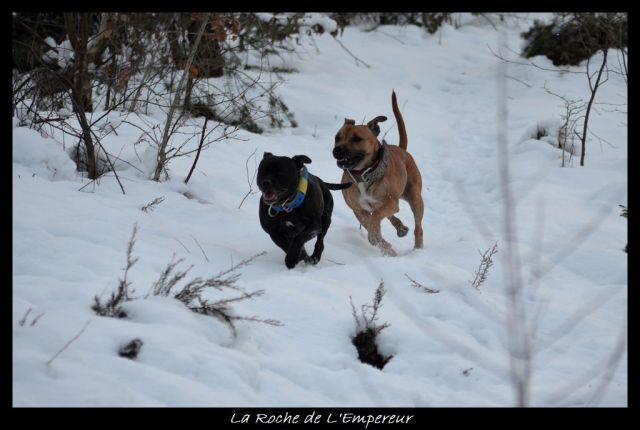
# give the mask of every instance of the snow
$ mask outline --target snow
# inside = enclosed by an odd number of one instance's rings
[[[305,13],[299,20],[299,25],[301,29],[300,34],[312,27],[318,25],[322,27],[324,31],[331,32],[335,31],[337,28],[337,24],[335,21],[324,14],[318,13]],[[287,18],[291,16],[291,13],[280,13],[276,14],[270,13],[257,13],[255,14],[262,22],[269,22],[274,20],[279,24],[283,25],[287,23]]]
[[[60,68],[65,69],[69,67],[72,63],[74,58],[74,54],[71,42],[67,39],[63,40],[59,46],[53,38],[48,37],[45,41],[46,43],[51,49],[44,53],[42,59],[47,63],[58,65]]]
[[[192,156],[175,158],[168,167],[172,179],[159,183],[147,180],[156,165],[153,144],[137,128],[164,123],[159,112],[137,116],[114,111],[95,126],[106,149],[120,158],[114,163],[127,194],[123,195],[112,173],[93,183],[82,177],[67,154],[76,139],[49,132],[56,140],[13,123],[13,402],[15,406],[436,406],[513,406],[515,401],[510,378],[502,210],[503,198],[498,171],[497,80],[498,61],[488,48],[498,46],[498,33],[491,25],[469,19],[458,29],[446,25],[433,36],[414,26],[383,26],[373,32],[346,26],[341,42],[372,68],[361,66],[327,34],[314,36],[318,51],[308,37],[302,39],[297,53],[282,56],[297,73],[286,74],[278,89],[300,126],[254,134],[242,130],[237,140],[216,142],[203,152],[188,186],[183,182],[193,162]],[[535,140],[537,126],[557,129],[564,108],[543,86],[573,97],[587,94],[585,75],[545,71],[509,63],[506,74],[524,82],[508,79],[508,151],[517,233],[515,240],[526,285],[524,299],[530,316],[539,315],[536,338],[541,348],[532,361],[531,404],[535,406],[627,406],[627,352],[610,375],[599,366],[610,358],[620,337],[626,338],[627,286],[627,222],[617,204],[627,205],[627,117],[603,107],[591,120],[593,132],[610,143],[589,137],[585,167],[580,167],[577,154],[561,168],[562,152],[547,141]],[[258,219],[259,194],[254,193],[238,208],[248,189],[245,164],[255,149],[258,162],[265,150],[280,155],[307,154],[312,160],[308,170],[329,182],[339,182],[341,173],[331,155],[333,137],[346,116],[360,122],[382,114],[390,119],[381,125],[387,143],[397,144],[398,136],[390,105],[391,90],[395,89],[408,131],[408,147],[423,175],[425,249],[412,251],[413,234],[399,239],[390,223],[382,223],[382,234],[400,255],[387,258],[372,246],[339,192],[334,193],[335,207],[322,259],[317,266],[284,267],[284,254],[261,229]],[[193,265],[188,277],[210,277],[262,251],[267,253],[239,270],[238,285],[247,291],[266,290],[263,296],[233,304],[235,314],[280,320],[282,327],[238,320],[236,337],[221,320],[193,313],[174,298],[144,297],[174,254],[183,270]],[[379,319],[392,325],[379,334],[380,351],[393,357],[382,371],[360,362],[350,339],[356,332],[349,299],[357,306],[370,302],[381,279],[387,289]],[[106,298],[116,287],[126,261],[126,246],[135,222],[139,229],[132,255],[140,258],[128,275],[138,299],[125,304],[126,319],[99,317],[90,309],[95,295]],[[469,285],[483,252],[497,241],[499,250],[485,284],[477,290]],[[596,98],[603,103],[626,103],[626,84],[613,73]],[[510,48],[518,52],[529,19],[503,26]],[[118,357],[117,350],[135,337],[145,342],[136,361]],[[397,216],[412,228],[413,218],[407,203],[401,203]],[[428,295],[411,285],[405,274],[440,293]],[[46,363],[90,321],[84,333],[47,366]],[[194,118],[180,129],[199,131],[204,119]],[[166,199],[151,212],[141,208],[160,195]],[[604,396],[597,397],[597,387],[610,377]],[[213,290],[208,297],[219,299],[232,295]],[[538,57],[535,63],[553,69],[549,60]],[[192,139],[185,148],[196,149],[198,139]],[[25,325],[18,324],[30,308]]]
[[[325,15],[318,13],[307,13],[303,18],[300,24],[302,28],[311,27],[317,25],[323,28],[323,30],[331,33],[337,30],[337,24],[334,20],[330,18]]]
[[[13,161],[18,164],[14,168],[14,174],[19,170],[25,171],[52,180],[73,180],[76,176],[75,172],[76,166],[58,143],[52,139],[42,138],[37,131],[23,127],[13,128]],[[30,167],[24,170],[24,166]]]

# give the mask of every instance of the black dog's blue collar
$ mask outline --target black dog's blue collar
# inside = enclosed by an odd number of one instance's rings
[[[274,203],[269,206],[268,212],[269,216],[273,217],[279,213],[284,212],[289,213],[301,205],[305,198],[307,190],[308,184],[309,173],[305,166],[303,166],[300,178],[296,192],[293,196],[287,199],[283,202],[279,204],[278,203]]]

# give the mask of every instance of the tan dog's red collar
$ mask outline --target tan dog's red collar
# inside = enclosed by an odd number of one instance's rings
[[[370,183],[375,182],[383,177],[388,164],[389,152],[386,141],[383,139],[378,152],[376,160],[372,165],[364,169],[358,170],[352,170],[346,169],[353,180],[359,183]]]

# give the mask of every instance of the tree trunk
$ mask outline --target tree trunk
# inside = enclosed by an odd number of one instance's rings
[[[89,40],[87,46],[87,57],[89,63],[94,63],[98,67],[102,65],[102,55],[108,46],[114,30],[116,21],[116,14],[102,13],[98,33]]]
[[[187,86],[185,94],[183,110],[188,113],[191,109],[191,97],[192,91],[194,84],[194,80],[190,75],[187,82]]]
[[[97,178],[95,150],[91,133],[90,127],[86,119],[86,112],[92,111],[91,94],[91,86],[88,78],[87,45],[89,29],[89,15],[80,13],[64,13],[65,24],[70,42],[74,50],[74,65],[73,76],[71,84],[71,93],[74,111],[82,129],[82,139],[86,149],[88,176],[91,180]]]
[[[181,94],[186,81],[189,76],[190,67],[207,24],[208,16],[203,19],[203,20],[194,43],[189,56],[184,67],[184,73],[179,83],[170,109],[167,118],[164,129],[163,136],[158,152],[157,165],[152,179],[155,181],[159,181],[163,169],[166,162],[166,147],[171,134],[170,131],[172,127],[173,117],[182,99]]]
[[[85,13],[65,13],[65,25],[68,33],[69,39],[74,51],[74,66],[72,86],[72,91],[75,93],[76,99],[84,112],[92,112],[93,108],[92,104],[91,83],[88,74],[88,65],[87,44],[89,36],[89,21],[90,15]]]
[[[608,48],[602,49],[603,55],[603,60],[594,85],[591,86],[590,76],[588,76],[589,81],[591,90],[591,96],[588,103],[586,111],[585,116],[583,127],[583,132],[581,138],[581,149],[580,166],[584,166],[584,161],[586,149],[586,141],[588,129],[588,122],[591,109],[598,87],[599,87],[603,71],[607,63]]]
[[[222,53],[222,49],[218,40],[208,38],[199,42],[196,54],[191,64],[197,67],[199,76],[206,78],[223,76],[225,62]],[[176,15],[173,20],[172,25],[173,31],[168,32],[168,36],[172,60],[177,68],[183,68],[188,56],[188,52],[179,41],[179,36],[186,32],[186,36],[189,46],[193,46],[198,30],[198,21],[193,21],[188,25],[184,23],[184,18]]]

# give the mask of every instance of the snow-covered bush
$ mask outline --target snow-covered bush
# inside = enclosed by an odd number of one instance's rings
[[[524,132],[519,141],[520,142],[531,139],[545,142],[555,147],[561,148],[560,140],[562,124],[561,118],[551,117],[546,119],[538,121],[534,124],[528,127]]]
[[[557,13],[551,23],[546,23],[536,20],[531,28],[527,32],[521,33],[526,42],[521,55],[528,58],[543,54],[553,61],[553,65],[576,65],[592,56],[599,50],[613,48],[621,49],[627,46],[628,32],[627,13],[603,13],[580,12],[576,13]]]
[[[576,144],[576,133],[577,115],[572,114],[569,109],[567,114],[564,118],[552,117],[539,121],[527,128],[519,140],[520,143],[530,140],[534,140],[544,142],[567,153],[571,157],[578,153],[578,148]],[[565,166],[565,158],[563,153],[562,166]]]

